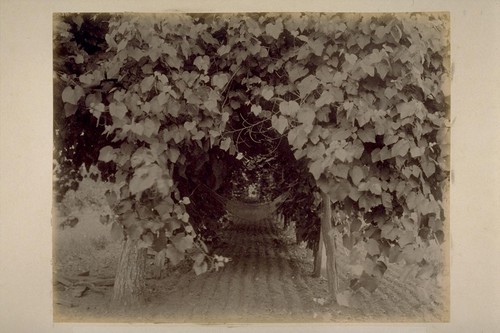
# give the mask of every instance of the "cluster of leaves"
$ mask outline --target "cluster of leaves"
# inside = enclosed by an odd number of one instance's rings
[[[185,175],[186,160],[202,156],[215,146],[236,156],[242,144],[230,124],[240,122],[240,109],[245,108],[288,140],[296,160],[303,160],[319,188],[347,210],[359,211],[368,225],[362,229],[360,237],[371,247],[363,273],[375,278],[374,268],[388,256],[411,263],[422,264],[421,250],[433,239],[443,239],[442,183],[448,178],[448,97],[447,82],[448,67],[447,16],[434,14],[365,15],[343,14],[302,14],[170,15],[116,16],[111,19],[105,38],[107,46],[105,57],[84,73],[70,73],[62,95],[65,109],[74,109],[72,105],[83,103],[114,140],[100,150],[99,161],[116,166],[115,178],[121,215],[119,225],[129,237],[144,239],[148,232],[161,228],[171,229],[170,244],[181,254],[193,246],[194,231],[190,230],[189,216],[174,175]],[[138,212],[145,203],[148,211],[159,216],[154,225]],[[99,91],[94,88],[105,80],[114,80],[118,84],[109,91]]]
[[[54,189],[56,201],[61,201],[66,192],[70,189],[76,190],[82,178],[81,168],[85,167],[88,171],[91,165],[95,164],[101,148],[110,143],[108,138],[103,135],[104,127],[104,121],[99,122],[89,111],[87,102],[82,98],[85,92],[81,88],[72,89],[76,83],[74,79],[80,75],[98,66],[97,62],[101,59],[106,47],[104,37],[108,29],[109,15],[101,14],[96,15],[86,14],[66,15],[59,17],[54,27],[54,73],[54,124],[53,128],[54,146],[54,170],[55,176]],[[113,175],[114,169],[103,163],[99,163],[98,167],[104,180]],[[96,83],[95,90],[102,89],[110,89],[112,85],[104,86],[105,80],[102,80],[103,85]]]
[[[273,127],[280,133],[285,133],[297,159],[307,158],[309,169],[321,190],[329,194],[333,203],[339,203],[349,211],[361,212],[364,220],[370,222],[360,231],[359,239],[364,241],[369,249],[362,276],[362,286],[375,285],[383,270],[377,270],[387,257],[391,261],[403,261],[430,271],[423,252],[436,240],[443,241],[443,225],[442,188],[448,174],[448,107],[447,97],[448,53],[446,17],[413,14],[406,16],[352,16],[346,18],[324,15],[277,19],[272,23],[262,22],[268,40],[277,39],[268,45],[270,54],[279,54],[272,64],[258,63],[267,70],[275,72],[277,77],[286,78],[278,83],[268,80],[255,95],[255,100],[269,100],[268,106]]]

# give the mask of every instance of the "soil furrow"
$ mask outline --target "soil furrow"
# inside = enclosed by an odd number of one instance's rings
[[[236,321],[239,313],[239,305],[241,301],[241,294],[240,289],[242,285],[243,273],[245,269],[246,263],[244,256],[245,256],[245,245],[235,240],[235,238],[239,239],[238,235],[244,232],[243,228],[239,228],[236,225],[231,228],[230,237],[228,237],[229,248],[233,250],[234,256],[229,266],[222,272],[230,277],[230,282],[228,286],[228,295],[225,301],[223,308],[225,311],[226,318],[230,321]]]

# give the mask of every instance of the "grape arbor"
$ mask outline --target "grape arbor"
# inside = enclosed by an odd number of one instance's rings
[[[333,234],[342,232],[345,246],[363,244],[367,254],[359,277],[351,282],[351,287],[373,290],[389,262],[403,262],[432,277],[441,269],[426,251],[434,242],[443,242],[444,216],[443,191],[449,171],[449,68],[448,17],[443,14],[360,15],[356,14],[296,14],[117,15],[106,17],[95,15],[62,16],[57,22],[56,37],[66,43],[64,73],[57,73],[56,114],[64,114],[62,122],[68,124],[83,117],[98,130],[99,150],[87,160],[98,164],[109,173],[116,186],[107,197],[117,216],[112,226],[113,237],[126,239],[115,284],[115,302],[125,304],[140,302],[144,289],[144,261],[146,248],[155,245],[160,231],[166,233],[165,250],[167,258],[174,263],[188,257],[193,258],[195,271],[202,274],[215,262],[198,236],[201,231],[190,215],[190,195],[196,180],[210,174],[212,189],[223,189],[232,169],[241,168],[248,156],[267,163],[276,177],[274,195],[290,185],[288,175],[296,174],[295,198],[306,202],[305,211],[286,203],[283,210],[288,219],[299,221],[298,233],[314,247],[319,235],[319,215],[327,248],[331,292],[337,295],[333,270],[334,249]],[[75,44],[73,37],[95,22],[102,22],[101,49],[91,49],[82,42]],[[349,223],[331,224],[331,205],[349,217]],[[73,124],[67,131],[82,131],[81,126]],[[279,177],[279,169],[288,173],[286,177]],[[82,136],[92,130],[84,126]],[[79,153],[93,150],[85,146]]]

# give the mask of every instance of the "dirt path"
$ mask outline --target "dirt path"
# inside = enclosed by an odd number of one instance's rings
[[[312,319],[315,306],[313,291],[288,251],[286,245],[280,238],[270,219],[252,223],[236,223],[226,231],[224,236],[226,244],[216,252],[233,259],[225,268],[217,272],[195,276],[188,274],[167,290],[155,295],[150,305],[154,319],[168,318],[173,321],[188,322],[210,321],[225,322],[242,322],[302,321],[306,318]]]

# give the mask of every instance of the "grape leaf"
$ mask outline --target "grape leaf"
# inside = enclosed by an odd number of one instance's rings
[[[279,108],[281,114],[286,115],[294,116],[299,112],[300,108],[299,104],[297,102],[293,101],[288,101],[290,102],[284,101],[280,103]]]
[[[381,183],[379,179],[371,176],[368,182],[368,188],[370,192],[376,195],[380,195],[382,194],[382,190]]]
[[[330,167],[331,173],[335,176],[345,179],[347,179],[348,174],[350,169],[350,166],[346,164],[335,164]]]
[[[129,226],[125,229],[128,237],[133,240],[139,240],[141,235],[143,232],[143,228],[139,225],[137,225],[137,221],[134,221],[134,223],[129,224]]]
[[[311,50],[307,44],[306,44],[301,47],[300,47],[298,52],[297,55],[297,61],[299,61],[305,59],[309,56],[311,55]]]
[[[354,54],[345,54],[345,60],[352,65],[355,64],[358,59],[358,57]]]
[[[212,77],[212,84],[220,89],[222,89],[225,87],[229,80],[229,75],[224,73],[225,74],[217,74]]]
[[[323,38],[320,37],[314,40],[310,39],[308,41],[308,45],[316,56],[321,56],[325,47],[325,42]]]
[[[144,241],[145,242],[147,247],[149,247],[153,244],[154,238],[154,236],[152,232],[147,232],[147,233],[141,236],[142,241]]]
[[[310,172],[314,177],[317,181],[319,179],[325,168],[323,164],[323,160],[321,159],[320,159],[313,161],[309,166],[309,170]]]
[[[110,146],[106,146],[102,148],[101,149],[99,155],[98,160],[102,161],[106,163],[111,161],[115,159],[117,157],[117,153],[115,150],[115,149]]]
[[[391,35],[398,44],[402,36],[403,35],[401,30],[397,24],[393,24],[390,30]]]
[[[140,86],[142,93],[146,93],[150,91],[152,88],[155,81],[155,77],[152,75],[146,77],[141,81]]]
[[[348,197],[351,192],[351,187],[348,181],[344,180],[342,180],[331,187],[329,192],[332,203],[339,202],[341,202]]]
[[[400,115],[401,119],[414,115],[416,110],[415,104],[412,102],[402,102],[404,103],[397,104],[396,107],[397,110]]]
[[[384,95],[389,99],[390,99],[395,96],[398,92],[397,89],[389,87],[387,87],[384,91]]]
[[[264,86],[262,90],[262,97],[263,95],[264,99],[269,100],[274,96],[274,91],[273,87],[269,86]]]
[[[371,109],[365,109],[363,110],[359,110],[356,115],[356,120],[357,120],[360,127],[362,127],[364,126],[371,120],[373,112]]]
[[[358,166],[354,166],[350,169],[349,174],[353,182],[356,186],[358,186],[360,182],[364,177],[364,173],[362,168]]]
[[[383,206],[389,210],[391,210],[393,207],[392,202],[392,198],[391,194],[387,193],[388,192],[384,192],[381,194],[382,202]]]
[[[373,127],[367,127],[357,131],[357,134],[361,141],[366,142],[364,143],[370,142],[375,143],[375,131]]]
[[[271,119],[271,123],[273,128],[275,128],[278,132],[279,134],[283,134],[285,130],[288,126],[288,122],[287,118],[280,115],[278,118],[276,115],[273,115]]]
[[[296,149],[301,149],[303,146],[308,140],[308,136],[306,132],[300,127],[296,127],[298,128],[294,128],[288,132],[287,138],[290,145],[291,145]]]
[[[368,239],[366,243],[366,247],[365,247],[367,251],[371,256],[375,256],[380,254],[380,251],[378,242],[374,239]]]
[[[298,113],[297,118],[297,120],[301,123],[307,125],[312,125],[314,121],[315,117],[315,111],[311,108],[305,108],[307,109],[303,109]]]
[[[330,66],[322,65],[317,68],[316,72],[316,76],[321,82],[325,86],[333,81],[333,70]]]
[[[194,261],[195,264],[198,265],[202,264],[205,260],[206,257],[204,253],[199,253],[197,254],[193,257]]]
[[[384,161],[393,157],[393,155],[391,155],[391,152],[387,146],[381,149],[379,154],[380,156],[380,161]]]
[[[363,154],[365,149],[363,144],[361,140],[357,139],[356,139],[351,143],[349,143],[346,149],[348,149],[350,154],[351,154],[354,159],[359,159],[361,158]]]
[[[313,75],[309,75],[300,82],[297,86],[298,90],[299,90],[300,98],[302,99],[304,98],[318,87],[319,83],[318,79],[314,76]]]
[[[142,167],[136,170],[130,182],[129,186],[131,194],[136,194],[141,192],[152,187],[156,180],[161,174],[161,170],[159,166],[155,164],[150,165]]]
[[[140,136],[142,136],[144,132],[144,123],[142,122],[136,122],[138,123],[133,123],[131,126],[131,131],[136,134]]]
[[[75,86],[75,88],[73,88],[69,86],[68,86],[63,90],[62,94],[62,98],[63,102],[68,103],[73,105],[77,105],[79,101],[85,94],[83,88],[80,86]]]
[[[196,275],[199,275],[204,273],[208,271],[208,265],[206,261],[203,261],[200,263],[195,262],[193,265],[193,269]]]
[[[124,103],[119,102],[119,103],[112,102],[109,106],[109,110],[111,115],[119,119],[123,119],[128,110]]]
[[[165,225],[166,230],[170,232],[171,233],[181,227],[182,223],[181,221],[176,218],[168,218]]]
[[[262,111],[262,107],[259,105],[252,105],[251,108],[251,112],[256,116],[258,116]]]
[[[176,249],[177,249],[181,252],[185,252],[193,247],[193,236],[189,235],[185,235],[182,233],[180,233],[175,236],[171,238],[171,240]]]
[[[139,147],[133,154],[130,161],[133,168],[143,164],[145,165],[149,165],[153,162],[154,162],[155,158],[152,151],[143,147]]]
[[[268,23],[265,28],[266,33],[271,36],[275,39],[278,39],[283,30],[283,24],[280,19],[275,23]]]
[[[389,66],[384,62],[380,62],[375,64],[375,67],[379,76],[383,80],[385,79],[389,71]]]
[[[409,244],[404,247],[402,252],[402,256],[406,263],[410,265],[413,264],[421,262],[423,258],[424,254],[423,248],[417,247],[413,244]]]
[[[423,171],[427,178],[431,176],[435,173],[436,169],[434,162],[426,160],[423,160],[421,164],[422,168]]]
[[[334,128],[330,130],[330,140],[334,141],[338,141],[345,140],[350,137],[352,133],[350,129],[338,128]]]
[[[384,26],[378,26],[375,30],[375,34],[379,39],[383,39],[383,38],[387,33],[388,32],[386,27]]]
[[[366,45],[368,45],[369,44],[371,39],[369,35],[359,35],[359,37],[357,39],[357,43],[360,48],[360,49],[364,49]]]
[[[404,156],[408,153],[410,146],[409,142],[407,140],[403,139],[401,139],[392,147],[391,152],[392,156]]]
[[[230,52],[231,50],[231,46],[229,45],[222,45],[222,46],[218,48],[217,53],[220,56],[224,55]]]
[[[79,76],[79,81],[85,85],[83,86],[89,86],[95,83],[95,78],[93,74],[91,73],[87,73],[89,74],[83,74]]]
[[[227,137],[221,142],[220,146],[220,150],[221,149],[225,151],[227,151],[229,148],[231,144],[231,138]]]
[[[167,155],[169,160],[173,163],[176,163],[180,155],[180,150],[174,147],[170,147],[167,151]]]
[[[181,261],[184,259],[185,255],[183,252],[179,251],[176,247],[171,244],[167,244],[166,255],[167,258],[171,261],[172,265],[176,265]]]
[[[395,143],[399,140],[399,136],[398,135],[394,135],[390,133],[386,133],[384,136],[384,140],[383,141],[386,146],[387,146],[391,145]]]
[[[405,247],[405,246],[414,242],[415,237],[412,231],[403,231],[398,238],[398,243],[401,247]]]
[[[66,118],[67,117],[69,117],[75,114],[78,109],[78,107],[79,106],[68,103],[65,103],[64,108]],[[98,113],[93,115],[97,118],[101,117],[100,116],[100,113]]]
[[[348,75],[347,72],[345,72],[337,71],[334,75],[332,79],[332,82],[335,87],[340,88],[344,82],[347,78]]]
[[[191,131],[196,128],[196,122],[194,121],[190,121],[192,122],[186,122],[184,123],[184,127],[187,131]]]
[[[372,77],[375,75],[375,69],[373,65],[369,63],[365,62],[367,61],[363,61],[360,63],[361,67],[365,73]]]
[[[206,73],[208,71],[210,63],[210,59],[209,57],[205,55],[206,56],[197,56],[194,61],[193,63],[199,70],[203,70]]]
[[[327,105],[334,102],[334,100],[332,92],[331,92],[327,90],[323,91],[320,97],[316,100],[315,104],[317,107],[321,107],[325,105]]]
[[[291,83],[295,82],[296,81],[309,73],[309,70],[304,67],[303,65],[299,64],[294,64],[287,68],[287,72]]]
[[[342,162],[345,162],[349,156],[348,152],[344,149],[342,148],[338,148],[334,150],[334,156],[339,160]]]
[[[156,136],[160,127],[160,124],[158,120],[157,119],[153,120],[150,118],[146,118],[144,122],[144,126],[143,135],[145,135],[147,137],[152,137],[154,133],[155,137]]]

